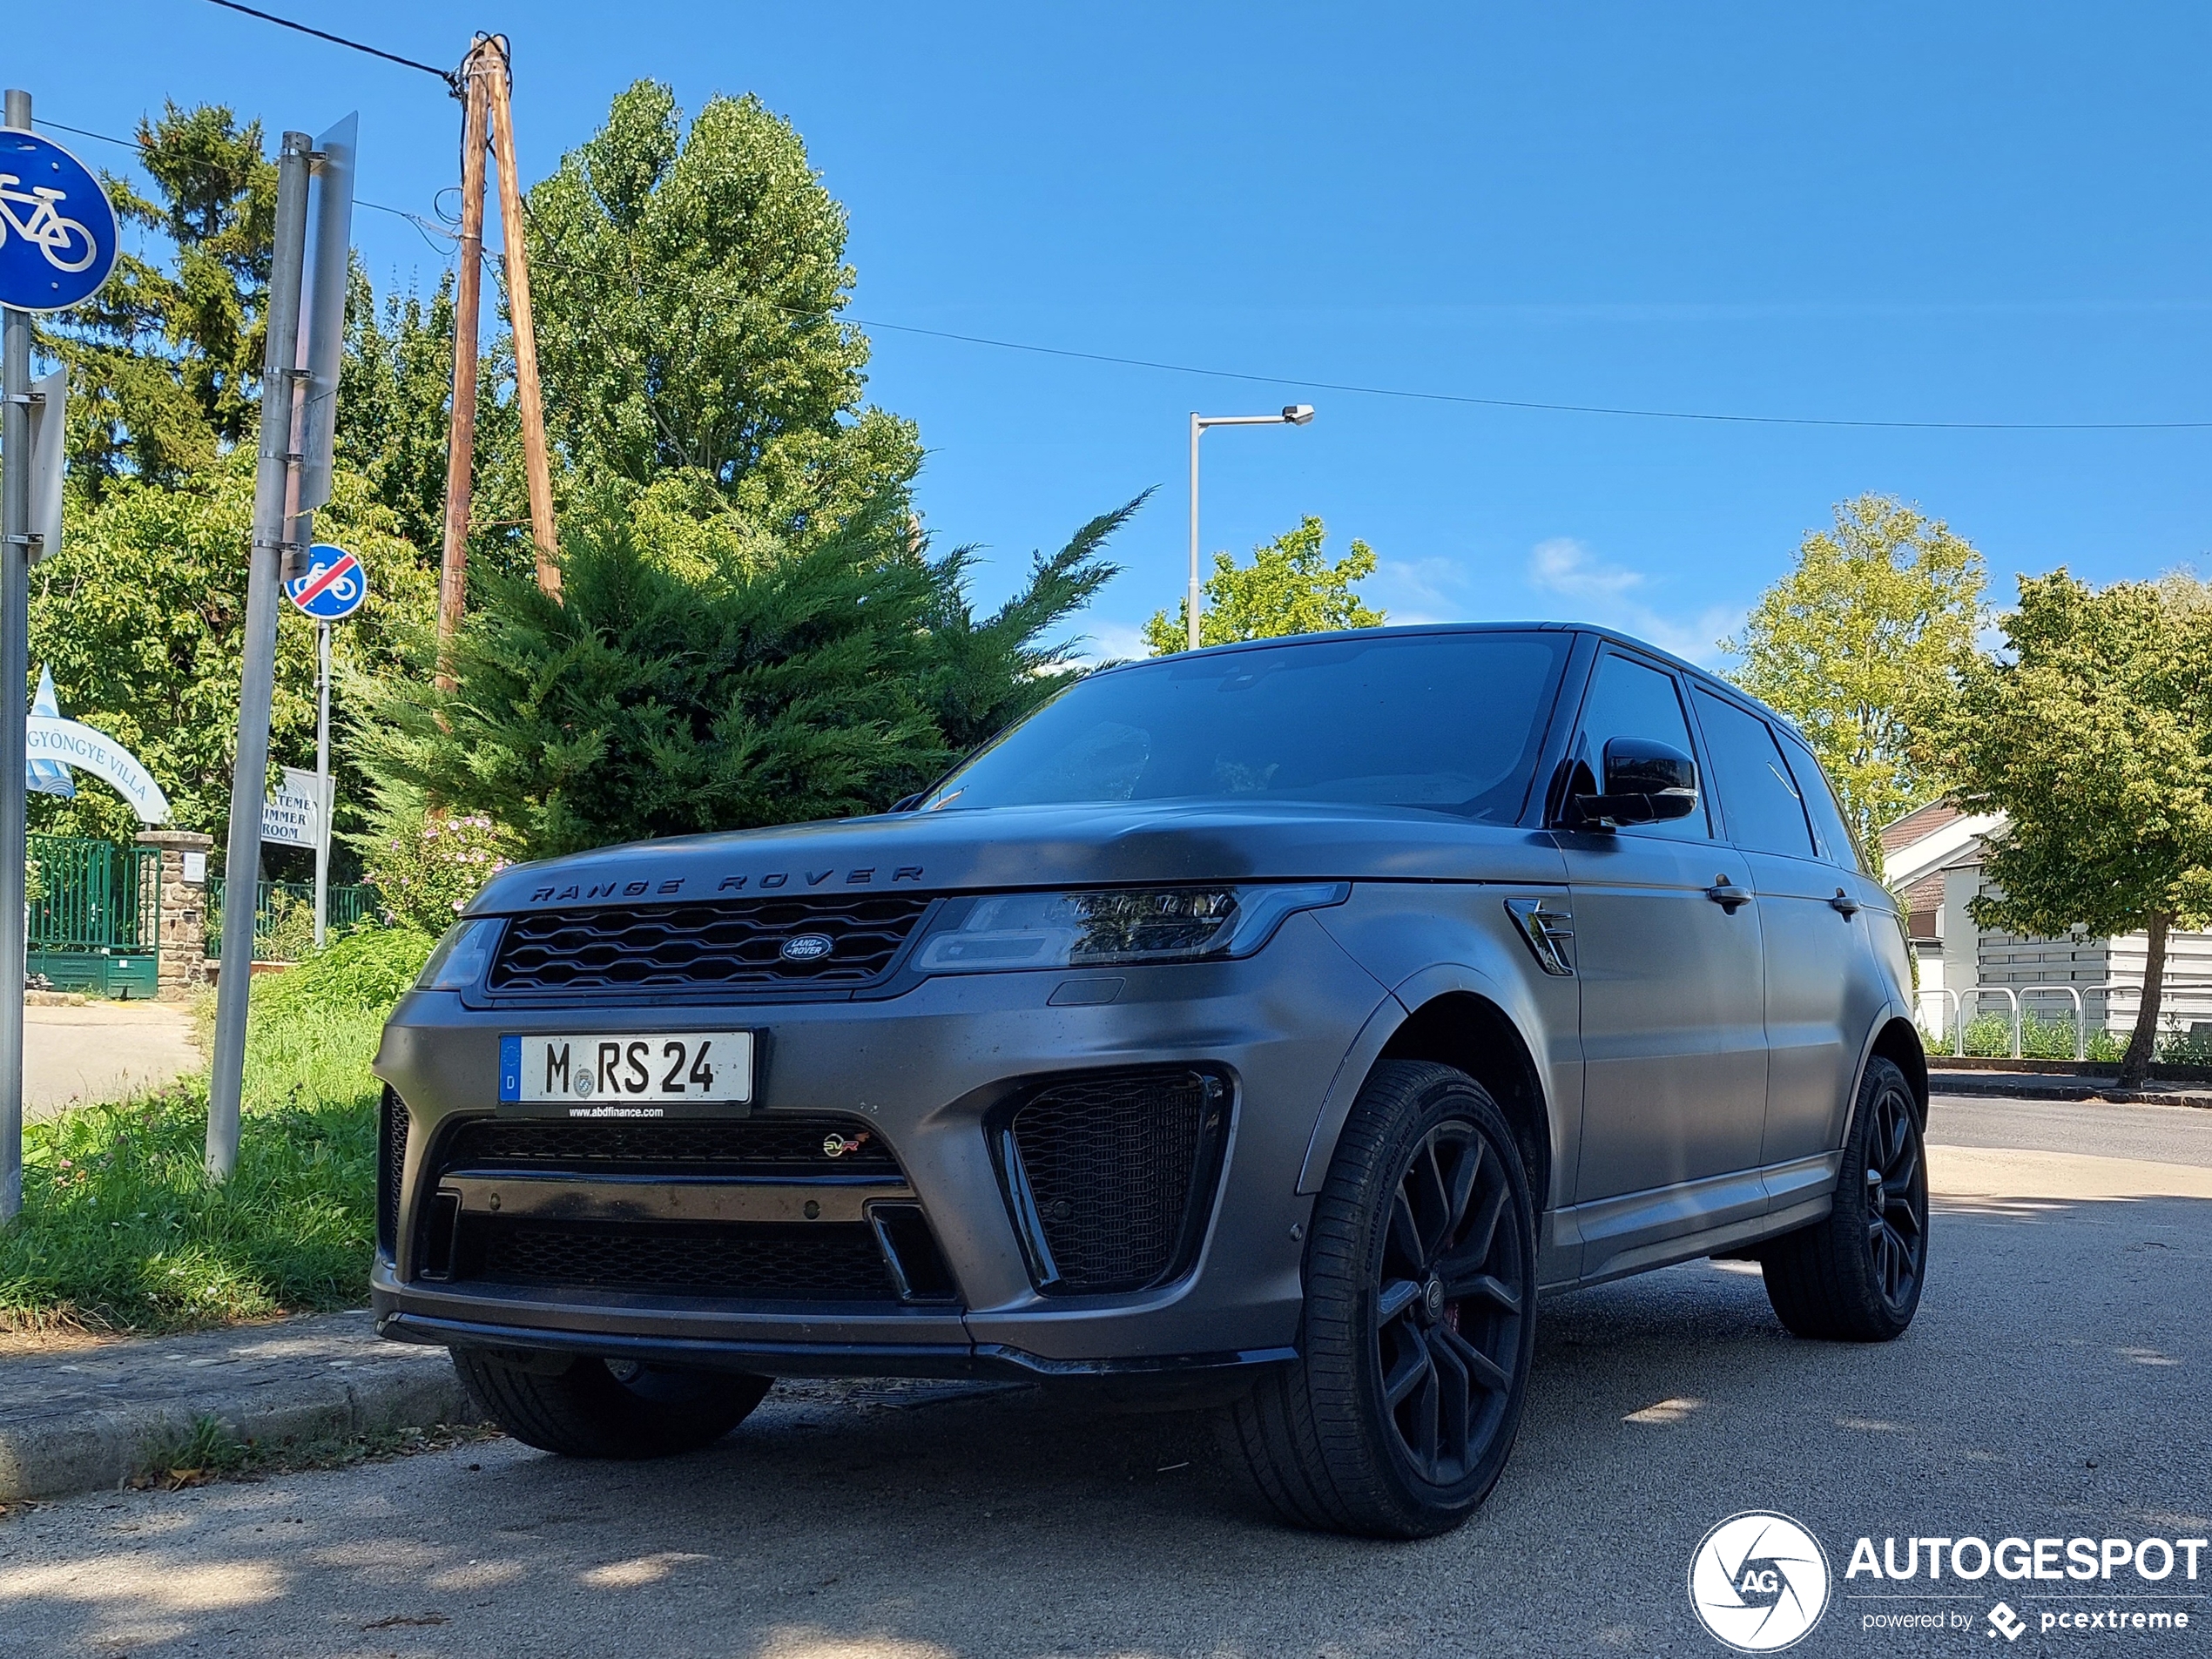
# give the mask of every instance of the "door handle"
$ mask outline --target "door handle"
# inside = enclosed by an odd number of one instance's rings
[[[1862,907],[1858,902],[1850,898],[1845,889],[1838,887],[1834,897],[1828,900],[1829,904],[1847,921],[1856,914]]]
[[[1716,884],[1706,890],[1706,897],[1722,906],[1726,913],[1732,915],[1737,908],[1751,900],[1754,895],[1750,891],[1730,881],[1724,874],[1716,877]]]

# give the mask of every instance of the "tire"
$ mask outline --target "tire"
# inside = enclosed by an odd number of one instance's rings
[[[1775,1312],[1792,1333],[1807,1339],[1863,1342],[1892,1340],[1904,1333],[1912,1320],[1924,1287],[1927,1258],[1928,1209],[1926,1166],[1917,1102],[1900,1069],[1885,1058],[1871,1061],[1858,1096],[1831,1214],[1821,1221],[1770,1242],[1760,1252],[1765,1285]]]
[[[468,1393],[509,1436],[542,1450],[570,1457],[624,1460],[651,1459],[698,1449],[723,1437],[758,1406],[772,1386],[770,1379],[742,1374],[676,1369],[586,1356],[566,1361],[556,1355],[508,1358],[484,1351],[455,1348],[452,1359]]]
[[[1516,1142],[1491,1096],[1464,1073],[1439,1064],[1390,1061],[1376,1067],[1352,1108],[1313,1211],[1305,1265],[1305,1298],[1298,1359],[1264,1379],[1231,1408],[1229,1429],[1264,1496],[1287,1521],[1313,1528],[1396,1540],[1433,1535],[1459,1526],[1478,1507],[1501,1474],[1518,1428],[1533,1356],[1536,1278],[1534,1204]]]

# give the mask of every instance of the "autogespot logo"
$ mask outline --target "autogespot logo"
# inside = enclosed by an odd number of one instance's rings
[[[1709,1632],[1726,1646],[1744,1653],[1768,1653],[1787,1649],[1811,1632],[1828,1608],[1831,1574],[1824,1549],[1810,1532],[1789,1517],[1769,1512],[1747,1512],[1726,1519],[1706,1534],[1692,1557],[1688,1588],[1692,1607]]]

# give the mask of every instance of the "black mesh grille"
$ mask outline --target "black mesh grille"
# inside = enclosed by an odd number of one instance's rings
[[[1216,1171],[1227,1093],[1218,1080],[1190,1071],[1110,1074],[1052,1083],[1021,1106],[1009,1121],[1013,1139],[1059,1283],[1050,1288],[1071,1291],[1125,1291],[1155,1284],[1180,1264]]]
[[[472,1216],[464,1218],[457,1275],[502,1283],[760,1299],[896,1301],[898,1294],[871,1230],[866,1224],[595,1226],[509,1223],[496,1217]]]
[[[616,907],[519,916],[508,923],[489,978],[489,988],[498,995],[672,989],[848,988],[867,985],[881,976],[930,902],[919,895],[771,899],[649,907]],[[827,941],[819,954],[786,958],[786,943],[799,937]]]
[[[898,1175],[900,1166],[881,1139],[864,1124],[845,1118],[756,1118],[718,1123],[601,1120],[472,1120],[454,1130],[438,1162],[446,1170],[502,1163],[553,1164],[587,1170],[616,1163],[692,1169],[706,1166],[733,1173],[759,1171],[788,1175]],[[833,1136],[842,1150],[835,1157],[824,1150]]]
[[[450,1277],[515,1285],[783,1301],[855,1300],[896,1302],[900,1297],[873,1229],[866,1224],[554,1223],[471,1213],[461,1217]],[[440,1138],[434,1158],[439,1172],[504,1168],[593,1178],[661,1170],[705,1176],[767,1176],[789,1180],[860,1176],[896,1181],[903,1175],[896,1158],[865,1122],[838,1116],[742,1119],[719,1123],[473,1119],[456,1123]],[[942,1295],[934,1281],[909,1287],[918,1298]],[[928,1261],[907,1271],[927,1278]]]
[[[399,1202],[409,1127],[409,1110],[388,1086],[383,1091],[381,1102],[377,1196],[377,1243],[387,1254],[392,1253],[396,1235]]]

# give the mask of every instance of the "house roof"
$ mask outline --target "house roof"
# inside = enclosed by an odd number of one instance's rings
[[[2006,821],[2002,814],[1968,813],[1946,799],[1926,805],[1885,826],[1879,833],[1884,853],[1884,879],[1893,890],[1902,891],[1936,870],[1979,862],[1981,841]]]
[[[1927,803],[1882,827],[1878,834],[1885,855],[1895,854],[1966,814],[1953,802],[1946,798]]]

